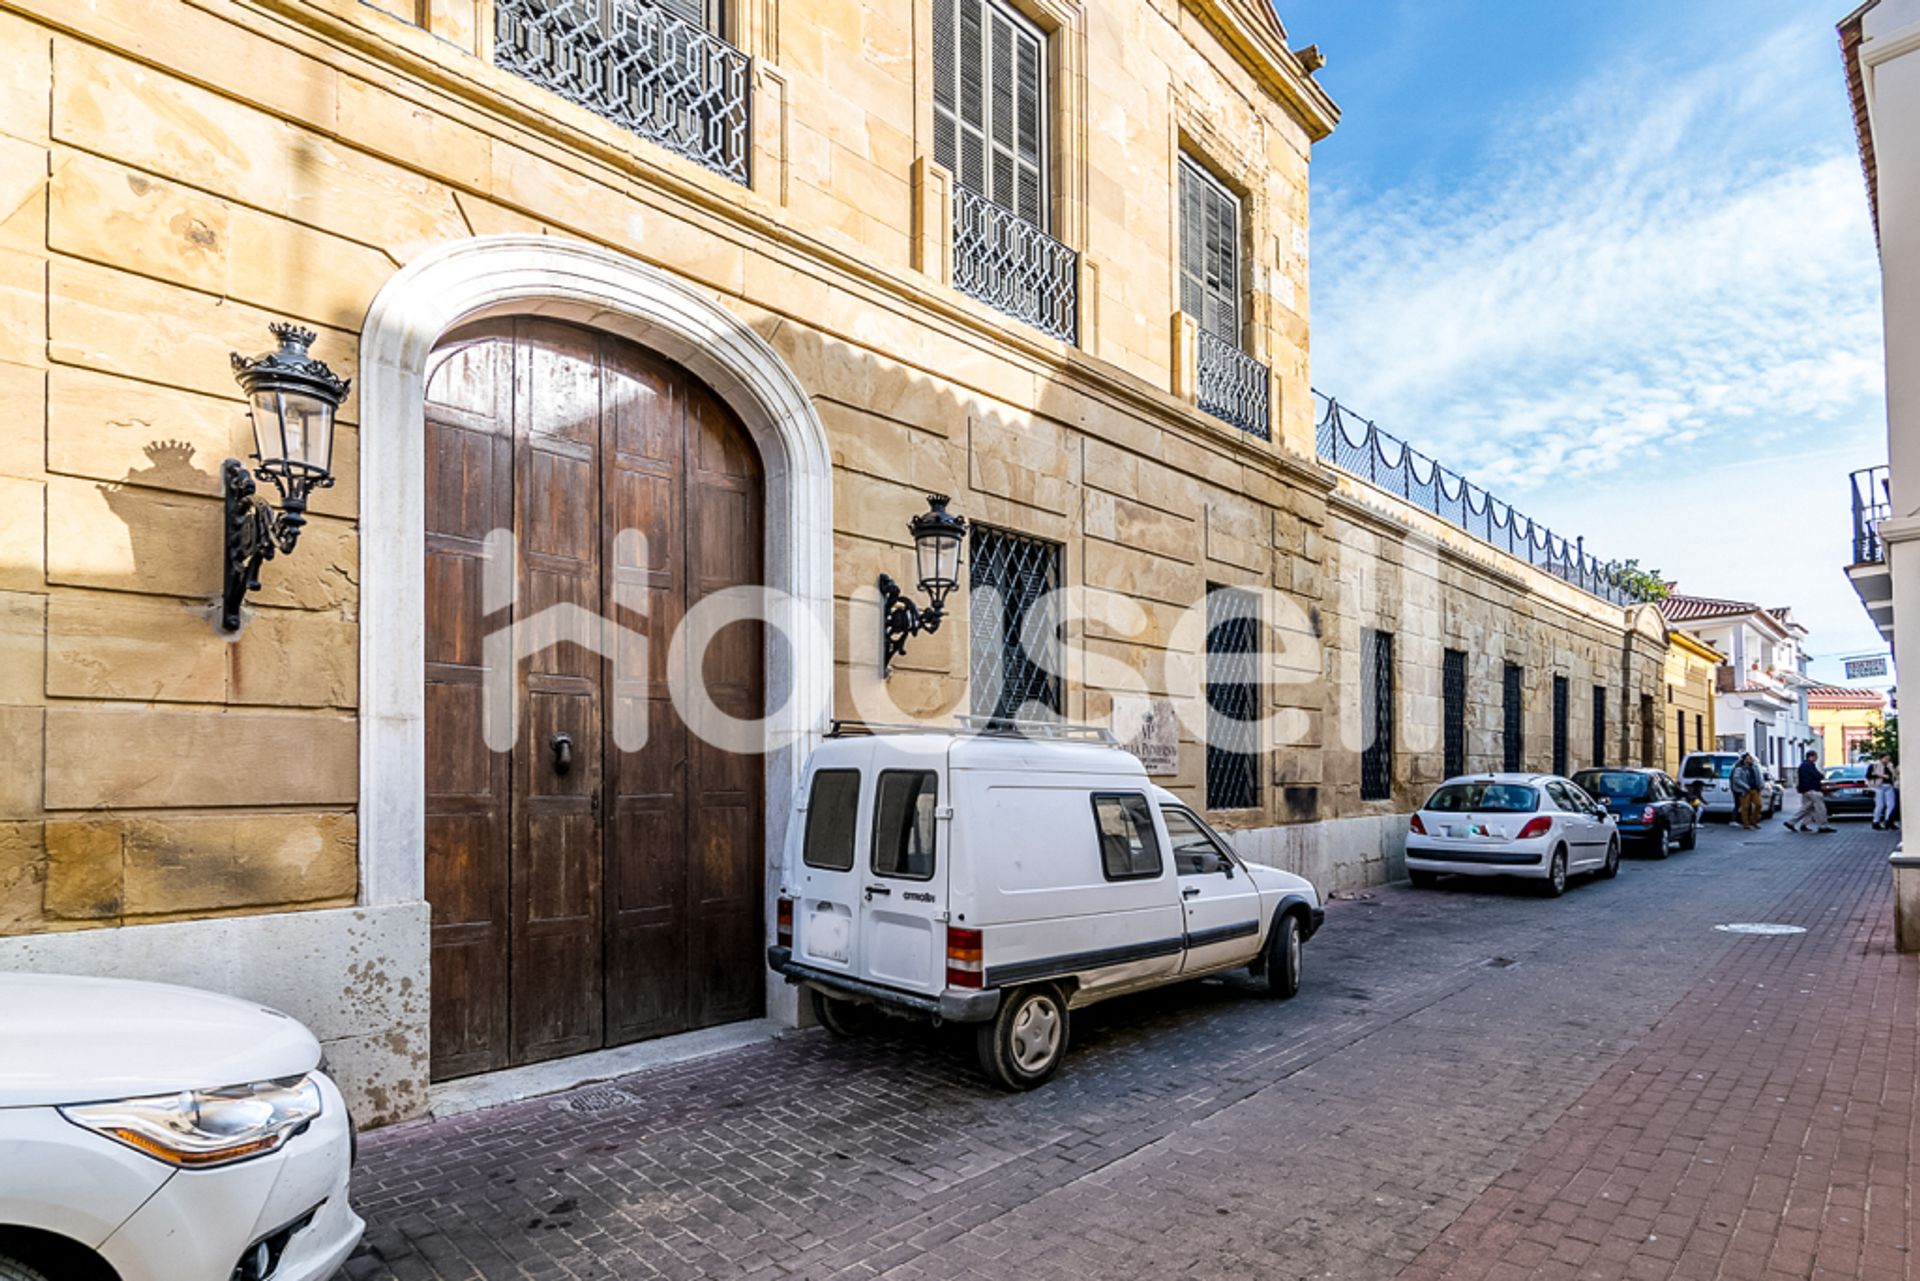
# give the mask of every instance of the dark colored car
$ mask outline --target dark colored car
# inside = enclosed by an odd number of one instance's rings
[[[1664,858],[1675,848],[1693,850],[1697,840],[1697,816],[1680,786],[1662,770],[1641,768],[1597,768],[1577,772],[1572,780],[1615,817],[1622,840],[1636,843],[1654,856]]]
[[[1875,800],[1873,786],[1866,781],[1867,765],[1842,765],[1827,770],[1822,786],[1829,814],[1873,814]]]

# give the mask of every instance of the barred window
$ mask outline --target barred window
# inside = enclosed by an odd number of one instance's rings
[[[1554,676],[1552,686],[1552,773],[1565,776],[1569,771],[1568,717],[1569,713],[1569,682],[1565,676]]]
[[[1677,750],[1676,761],[1685,757],[1687,750],[1687,731],[1686,714],[1683,709],[1677,709],[1676,714],[1676,746]]]
[[[1704,734],[1704,722],[1702,714],[1695,714],[1695,732],[1694,739],[1696,746],[1696,750],[1705,750],[1707,745]]]
[[[1048,117],[1045,97],[1046,36],[1027,20],[996,0],[933,0],[934,109],[934,159],[951,171],[957,183],[1044,229],[1048,224],[1045,130]]]
[[[1258,771],[1259,622],[1256,595],[1245,590],[1211,584],[1207,586],[1206,681],[1207,714],[1206,771],[1207,808],[1216,810],[1253,808],[1259,804]]]
[[[1448,649],[1444,652],[1442,680],[1443,702],[1443,770],[1446,777],[1451,778],[1465,774],[1467,770],[1466,700],[1467,690],[1467,655],[1463,650]]]
[[[1603,686],[1595,685],[1592,692],[1592,753],[1590,763],[1594,768],[1604,765],[1607,758],[1607,689]]]
[[[1208,332],[1237,349],[1241,344],[1240,202],[1236,196],[1192,159],[1182,155],[1179,164],[1180,232],[1180,303],[1182,311]]]
[[[1364,739],[1361,760],[1361,799],[1389,799],[1392,794],[1392,768],[1394,744],[1393,636],[1377,629],[1363,629],[1361,637],[1361,722]]]
[[[1524,764],[1524,670],[1519,664],[1506,663],[1503,670],[1503,769],[1507,772],[1520,772]]]
[[[1002,720],[1057,718],[1062,706],[1059,672],[1062,668],[1052,594],[1061,584],[1060,547],[1050,542],[976,523],[971,527],[969,547],[969,668],[972,712]]]
[[[1653,696],[1649,694],[1641,694],[1640,699],[1640,764],[1649,767],[1654,766],[1656,727]]]

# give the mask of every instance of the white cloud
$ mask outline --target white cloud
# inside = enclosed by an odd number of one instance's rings
[[[1876,271],[1857,156],[1834,121],[1846,119],[1831,31],[1813,23],[1757,39],[1749,50],[1713,67],[1609,69],[1550,107],[1510,121],[1488,138],[1482,162],[1441,189],[1315,194],[1314,382],[1481,484],[1522,501],[1570,478],[1621,484],[1652,455],[1704,467],[1819,442],[1878,422],[1882,367]],[[1626,547],[1618,553],[1657,560],[1656,549]]]

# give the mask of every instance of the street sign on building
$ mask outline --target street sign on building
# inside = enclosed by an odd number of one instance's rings
[[[1846,680],[1852,681],[1886,677],[1890,673],[1887,655],[1872,655],[1843,659]]]

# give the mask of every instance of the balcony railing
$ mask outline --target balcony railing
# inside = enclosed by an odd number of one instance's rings
[[[955,185],[953,212],[953,283],[956,289],[1069,344],[1077,342],[1077,254],[1029,221],[963,186]]]
[[[1629,575],[1618,562],[1604,562],[1584,550],[1584,538],[1563,538],[1365,419],[1342,409],[1338,402],[1315,391],[1327,404],[1316,429],[1317,454],[1327,463],[1446,520],[1481,541],[1589,593],[1623,606],[1652,600],[1644,575]]]
[[[1241,430],[1264,440],[1271,439],[1269,411],[1270,372],[1268,367],[1206,329],[1196,326],[1197,348],[1195,379],[1198,406],[1204,411]]]
[[[749,59],[726,41],[644,0],[496,0],[495,63],[615,123],[743,185],[749,181]]]
[[[1856,470],[1850,475],[1853,530],[1853,564],[1875,564],[1885,562],[1885,553],[1878,529],[1879,522],[1890,518],[1892,511],[1889,486],[1890,473],[1887,465]]]

